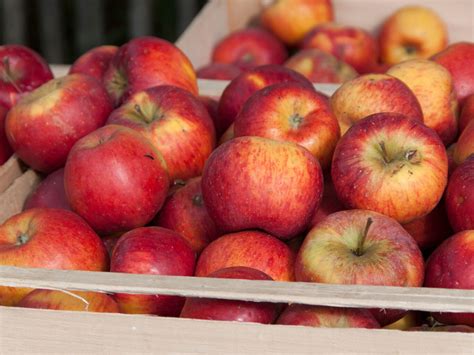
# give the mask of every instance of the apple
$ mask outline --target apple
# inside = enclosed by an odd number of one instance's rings
[[[448,160],[445,148],[435,131],[416,121],[399,114],[387,113],[378,113],[370,116],[352,126],[340,140],[334,153],[331,174],[338,198],[344,205],[350,208],[366,209],[382,213],[402,223],[408,223],[427,214],[433,210],[440,200],[447,184]]]
[[[471,94],[465,99],[461,109],[459,120],[459,133],[462,133],[467,126],[470,122],[474,121],[474,94]]]
[[[59,209],[72,210],[67,200],[64,187],[64,169],[62,168],[48,175],[35,189],[29,196],[24,205],[24,210],[35,208],[57,208]]]
[[[119,308],[117,302],[110,296],[104,293],[97,292],[75,291],[52,290],[46,289],[35,289],[24,297],[17,305],[18,307],[31,308],[35,308],[55,310],[78,311],[96,312],[119,313]]]
[[[286,59],[288,55],[286,48],[274,35],[262,28],[252,27],[254,28],[246,28],[232,32],[217,42],[213,49],[211,57],[213,63],[233,64],[242,69],[246,69],[268,64],[282,64]]]
[[[207,111],[213,123],[214,127],[214,132],[216,124],[219,120],[218,116],[218,112],[219,98],[208,96],[199,96],[198,98],[201,103],[203,104]]]
[[[263,25],[270,30],[281,40],[288,45],[295,45],[302,40],[307,33],[313,28],[322,23],[333,21],[333,9],[331,0],[280,0],[273,2],[261,11],[260,20]]]
[[[205,277],[220,269],[239,266],[256,269],[266,274],[276,281],[294,281],[294,254],[286,244],[271,235],[258,231],[243,231],[224,235],[210,243],[202,252],[198,259],[194,276]]]
[[[458,125],[458,104],[453,82],[452,78],[448,70],[441,65],[429,60],[423,59],[413,59],[401,63],[390,68],[386,73],[399,79],[405,83],[415,95],[419,102],[423,113],[423,120],[425,125],[435,130],[442,140],[445,145],[451,144],[457,137]]]
[[[71,150],[65,167],[64,182],[67,199],[72,209],[80,215],[99,233],[104,235],[119,232],[123,232],[146,224],[151,221],[163,204],[167,194],[170,183],[165,162],[160,154],[150,142],[137,132],[125,127],[114,125],[108,125],[91,133],[77,142]]]
[[[378,56],[378,49],[376,41],[371,34],[361,28],[349,26],[344,26],[332,23],[327,23],[314,27],[304,38],[299,47],[306,49],[313,48],[318,49],[331,54],[340,60],[348,64],[352,67],[359,73],[364,74],[372,71],[377,64]]]
[[[5,130],[8,140],[18,157],[35,170],[45,173],[54,171],[64,166],[69,152],[74,144],[80,139],[103,125],[112,110],[110,99],[102,84],[92,77],[82,74],[73,74],[49,81],[22,98],[7,114]]]
[[[277,83],[286,82],[297,82],[301,83],[309,88],[313,88],[311,82],[302,75],[290,69],[275,65],[266,65],[256,68],[247,70],[232,80],[223,92],[219,102],[218,113],[219,120],[216,124],[216,131],[218,136],[225,132],[232,123],[246,101],[253,93],[263,88]]]
[[[110,63],[109,67],[103,77],[103,81],[106,88],[116,107],[131,95],[137,92],[145,90],[151,87],[162,85],[171,85],[176,86],[188,91],[194,95],[198,95],[198,90],[195,71],[191,63],[187,57],[181,50],[171,43],[167,41],[156,37],[148,36],[134,38],[120,47],[118,51]]]
[[[448,177],[450,177],[454,171],[457,166],[456,162],[454,160],[454,152],[456,145],[456,143],[454,143],[450,145],[446,150],[448,157]]]
[[[342,83],[357,77],[358,75],[355,69],[348,64],[338,59],[334,56],[319,49],[304,49],[299,51],[291,57],[285,62],[285,66],[303,75],[312,82],[317,83]]]
[[[392,76],[385,74],[366,74],[345,83],[335,91],[330,100],[332,109],[338,120],[341,130],[341,134],[345,134],[349,127],[358,121],[372,114],[386,112],[402,114],[414,120],[423,121],[423,115],[421,107],[416,97],[410,89],[400,80]]]
[[[324,176],[324,183],[323,196],[321,202],[319,206],[315,211],[308,228],[313,228],[320,222],[325,219],[328,215],[345,209],[342,203],[338,199],[334,186],[329,173],[329,176]]]
[[[156,227],[142,227],[130,231],[122,235],[114,248],[111,260],[111,272],[118,272],[142,274],[186,276],[193,276],[195,264],[195,254],[180,234],[164,228]],[[114,295],[122,313],[137,314],[151,314],[163,316],[178,316],[184,303],[184,297],[165,295],[142,295],[118,293]]]
[[[422,325],[423,326],[409,328],[408,331],[424,331],[445,332],[455,332],[470,333],[474,333],[474,328],[469,326],[463,325],[445,325],[430,327],[432,326]]]
[[[319,163],[308,150],[294,143],[277,141],[259,137],[237,137],[218,147],[211,155],[206,164],[202,178],[202,193],[207,211],[218,227],[224,232],[233,232],[248,229],[260,229],[282,239],[291,239],[306,228],[321,199],[323,190],[323,177]]]
[[[242,69],[237,66],[233,64],[221,63],[211,63],[197,69],[196,73],[198,78],[204,79],[219,80],[232,80],[236,77],[242,73]]]
[[[275,140],[292,142],[300,145],[308,150],[319,162],[323,169],[329,166],[336,144],[340,137],[340,131],[337,119],[332,112],[327,98],[314,90],[297,83],[283,83],[269,86],[254,93],[246,102],[237,116],[234,125],[234,136],[258,136]]]
[[[69,72],[70,74],[77,73],[85,74],[93,77],[102,82],[103,77],[109,66],[112,59],[118,51],[118,47],[111,45],[103,45],[93,48],[86,52],[77,59],[75,61],[71,66]]]
[[[196,253],[200,253],[210,242],[217,238],[220,234],[214,222],[209,215],[205,207],[201,190],[201,176],[190,180],[167,199],[164,205],[157,216],[154,220],[154,224],[166,228],[176,231],[185,238],[191,247]]]
[[[454,148],[453,153],[453,158],[456,165],[460,165],[462,163],[472,155],[474,154],[474,123],[470,122],[465,128],[459,137]]]
[[[13,150],[8,142],[5,132],[5,119],[8,111],[4,106],[0,104],[0,166],[6,162],[11,156],[13,154]]]
[[[390,64],[396,64],[406,60],[419,58],[426,59],[442,50],[446,47],[448,34],[446,26],[442,19],[432,10],[423,6],[407,6],[399,9],[383,22],[379,35],[379,42],[381,58],[383,62]]]
[[[365,210],[351,210],[337,212],[329,216],[309,231],[297,255],[295,262],[295,277],[297,281],[337,284],[376,285],[391,286],[419,287],[423,284],[424,268],[423,256],[414,239],[405,231],[401,225],[391,218],[376,212]],[[406,312],[397,310],[372,310],[372,314],[382,326],[393,322],[402,317]]]
[[[20,45],[9,44],[0,46],[0,104],[9,109],[16,104],[18,100],[28,92],[33,90],[50,80],[53,79],[53,75],[45,59],[41,57],[38,53],[27,47]]]
[[[451,45],[444,50],[434,55],[431,59],[444,66],[451,73],[459,102],[461,105],[469,95],[474,94],[474,43],[470,42],[458,42]]]
[[[474,230],[465,230],[454,235],[443,242],[430,256],[427,262],[424,286],[428,287],[452,289],[474,289]],[[445,324],[462,324],[474,327],[474,313],[434,313],[433,317],[438,321]]]
[[[279,305],[274,303],[264,302],[255,302],[232,300],[187,297],[180,316],[182,318],[213,320],[219,320],[245,322],[250,322],[266,324],[273,323],[277,316]],[[270,281],[272,280],[268,275],[258,270],[246,267],[230,267],[215,271],[207,276],[211,278],[221,278],[236,279]]]
[[[114,234],[110,234],[103,236],[101,236],[101,238],[107,251],[109,256],[111,257],[116,244],[120,238],[124,233],[112,233]]]
[[[409,311],[400,319],[395,322],[392,323],[385,326],[384,325],[384,329],[403,330],[409,330],[413,328],[422,324],[423,320],[423,313],[414,311]]]
[[[107,271],[109,263],[107,252],[100,238],[87,224],[84,220],[72,212],[59,209],[39,208],[29,210],[10,217],[0,227],[0,265],[33,268],[76,270],[97,271]],[[15,305],[27,294],[32,290],[28,288],[21,288],[0,286],[0,305],[8,306]]]
[[[463,230],[474,230],[474,155],[473,155],[456,168],[450,177],[446,193],[446,208],[450,223],[456,233]]]
[[[380,328],[379,324],[372,314],[367,309],[344,308],[316,306],[297,304],[290,304],[283,312],[277,320],[276,324],[285,325],[294,325],[331,328],[367,328],[369,329]]]
[[[232,123],[228,128],[221,136],[218,143],[219,146],[234,138],[235,138],[234,131],[234,123]]]
[[[110,114],[107,123],[112,124],[124,125],[137,131],[149,140],[162,155],[166,163],[171,181],[178,179],[184,180],[201,175],[205,162],[215,146],[215,133],[213,123],[205,106],[193,94],[174,86],[162,85],[138,92],[129,97],[122,105]]]

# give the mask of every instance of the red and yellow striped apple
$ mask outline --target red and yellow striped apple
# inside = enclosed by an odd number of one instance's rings
[[[117,46],[109,45],[103,45],[91,49],[83,54],[78,58],[74,62],[71,66],[69,72],[71,74],[75,73],[79,73],[91,76],[95,78],[101,82],[109,66],[112,59],[115,55],[119,49]]]

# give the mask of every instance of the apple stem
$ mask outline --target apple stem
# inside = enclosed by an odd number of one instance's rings
[[[359,256],[363,255],[363,248],[369,229],[373,222],[372,218],[370,216],[367,220],[366,225],[364,231],[362,235],[359,239],[357,248],[355,252],[355,255]]]
[[[385,164],[389,164],[391,162],[388,157],[388,154],[386,150],[385,143],[382,141],[380,141],[379,144],[380,147],[382,152],[382,156]]]
[[[13,86],[18,93],[22,93],[22,91],[15,82],[13,78],[13,74],[12,74],[8,57],[6,57],[3,59],[4,71],[4,76],[7,81]]]

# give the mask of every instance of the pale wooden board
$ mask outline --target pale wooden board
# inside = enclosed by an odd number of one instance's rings
[[[23,173],[23,168],[22,164],[16,155],[12,155],[4,164],[0,166],[0,194],[6,190],[13,182],[17,178]]]
[[[308,304],[343,307],[360,307],[406,309],[430,311],[463,312],[474,312],[474,290],[460,290],[396,287],[339,285],[293,282],[272,282],[245,280],[148,275],[140,275],[106,272],[96,272],[31,269],[0,266],[0,285],[6,286],[98,291],[115,293],[122,292],[141,294],[162,294],[242,300]]]
[[[252,354],[325,354],[329,353],[392,354],[472,354],[474,335],[462,333],[405,332],[394,330],[383,330],[316,328],[296,326],[266,325],[220,321],[207,321],[135,315],[88,313],[0,307],[0,348],[2,353],[96,353],[123,354],[152,353],[157,354],[172,353],[223,354],[245,353]]]

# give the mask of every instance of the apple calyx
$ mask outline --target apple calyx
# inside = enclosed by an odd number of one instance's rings
[[[4,57],[3,60],[4,71],[2,73],[2,80],[11,84],[18,93],[22,93],[22,91],[15,82],[19,78],[15,77],[15,76],[11,69],[10,63],[8,57]]]
[[[20,246],[25,244],[29,241],[30,237],[25,233],[22,233],[22,232],[17,236],[17,240],[15,244],[16,246]]]
[[[293,129],[298,129],[302,123],[304,119],[305,118],[298,113],[294,113],[296,114],[291,115],[289,119],[290,125]]]
[[[418,47],[414,44],[409,43],[409,44],[404,45],[403,48],[405,52],[408,56],[412,56],[416,54],[418,51]]]
[[[134,106],[134,110],[138,115],[139,118],[143,121],[149,124],[150,123],[156,120],[159,120],[163,119],[164,115],[160,110],[155,109],[149,110],[152,112],[145,112],[139,104],[135,104]]]
[[[106,86],[107,90],[116,101],[120,101],[120,100],[124,94],[127,88],[128,82],[124,72],[120,69],[116,69],[113,73],[112,80],[108,81]]]
[[[364,245],[369,229],[373,222],[373,220],[370,216],[367,220],[364,230],[363,234],[359,237],[358,241],[358,245],[355,251],[353,251],[353,254],[357,256],[362,256],[364,253]]]
[[[203,198],[201,194],[198,194],[193,196],[192,201],[193,205],[200,207],[203,206]]]

